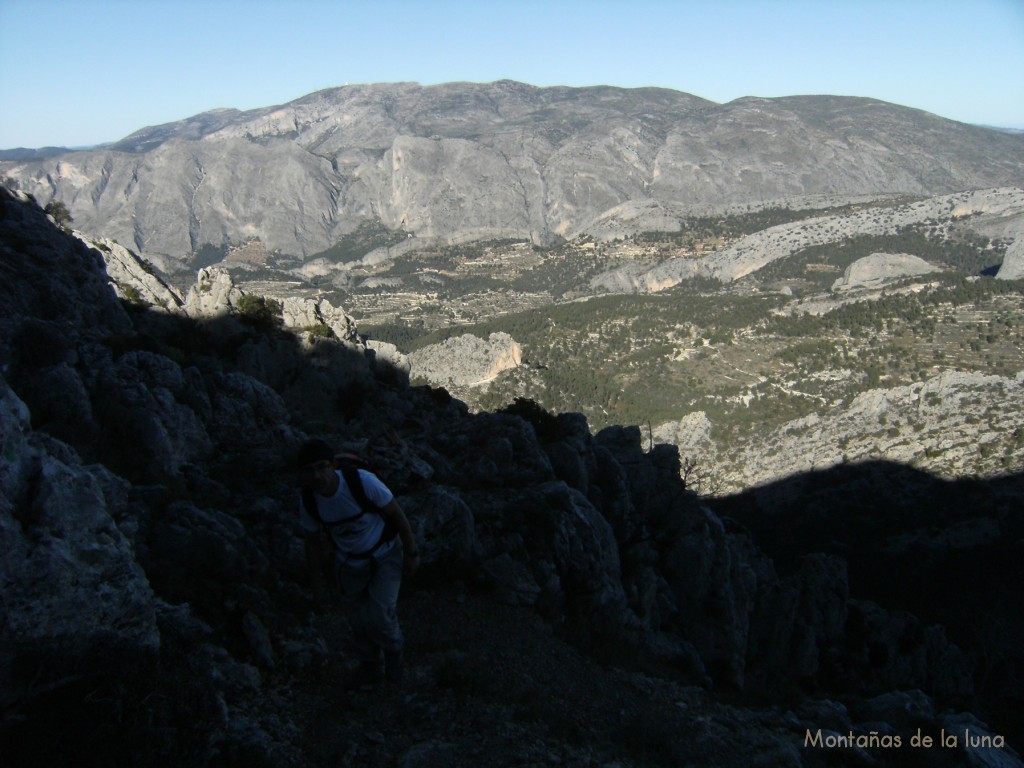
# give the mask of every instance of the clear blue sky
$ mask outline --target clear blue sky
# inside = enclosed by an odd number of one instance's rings
[[[557,0],[236,0],[0,0],[0,148],[86,145],[117,140],[140,128],[176,120],[218,107],[249,109],[283,103],[320,89],[351,83],[415,81],[426,85],[454,81],[488,82],[508,78],[536,85],[662,86],[723,103],[747,95],[839,94],[872,97],[972,123],[1024,128],[1024,0]]]

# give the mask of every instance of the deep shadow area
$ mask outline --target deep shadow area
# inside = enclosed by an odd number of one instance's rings
[[[48,432],[72,445],[86,461],[99,462],[137,484],[180,480],[188,466],[199,463],[220,482],[245,482],[261,475],[258,467],[280,465],[292,445],[280,431],[294,421],[309,430],[338,431],[357,413],[377,387],[403,386],[405,375],[384,360],[374,359],[358,349],[324,337],[303,345],[301,335],[233,315],[195,319],[120,302],[127,326],[117,333],[101,327],[86,328],[70,338],[66,328],[81,321],[52,315],[45,320],[29,315],[10,324],[10,335],[5,348],[6,378],[31,409],[33,427]],[[179,405],[188,407],[203,421],[221,422],[220,429],[239,429],[231,451],[203,450],[188,424],[181,424],[177,434],[163,426],[157,440],[138,440],[138,433],[154,433],[154,409],[168,392]],[[252,385],[251,378],[282,398],[288,412],[276,411]],[[228,409],[235,407],[223,392],[240,389],[250,402],[245,411],[232,415]],[[267,437],[254,442],[244,437],[248,417],[257,418]],[[150,382],[131,372],[140,368],[156,379]],[[274,439],[278,441],[278,455],[266,455]],[[74,350],[86,338],[88,356]],[[213,442],[230,437],[222,431]]]
[[[819,552],[839,556],[847,562],[851,598],[868,599],[888,608],[914,614],[927,624],[942,624],[951,639],[970,656],[974,668],[976,699],[972,704],[982,716],[1019,740],[1024,734],[1024,616],[1024,474],[988,479],[945,480],[905,465],[882,461],[869,461],[798,475],[713,502],[720,515],[742,524],[783,573],[796,571],[805,557]],[[847,630],[853,635],[862,617],[851,611]]]

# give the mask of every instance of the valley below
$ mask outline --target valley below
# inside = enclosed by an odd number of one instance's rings
[[[475,410],[496,410],[525,398],[555,412],[582,412],[596,430],[611,424],[641,424],[649,441],[678,445],[695,489],[707,495],[735,491],[797,472],[867,459],[895,459],[946,477],[991,476],[1024,470],[1024,297],[1019,280],[1001,278],[1008,243],[1024,218],[1024,193],[1017,189],[913,201],[884,199],[821,209],[782,208],[690,218],[675,232],[646,232],[603,240],[588,234],[546,249],[521,241],[489,241],[390,253],[387,246],[354,261],[320,265],[320,274],[304,279],[228,263],[233,279],[242,289],[279,297],[319,294],[351,314],[364,337],[393,344],[406,360],[412,381],[444,387]],[[497,333],[519,348],[514,362],[483,366],[493,374],[478,380],[464,370],[470,344],[484,344]]]
[[[666,89],[548,88],[501,80],[491,83],[357,85],[319,91],[282,105],[247,111],[222,110],[140,130],[108,147],[51,155],[10,153],[0,163],[5,185],[61,208],[85,236],[120,244],[141,261],[126,271],[166,281],[157,305],[177,308],[204,269],[227,273],[240,291],[277,302],[326,302],[349,317],[356,332],[417,382],[445,388],[475,411],[505,408],[519,398],[559,413],[583,412],[595,430],[614,424],[642,426],[649,441],[677,444],[705,492],[740,488],[810,467],[889,456],[950,477],[1021,470],[1021,288],[1024,271],[1024,147],[1020,135],[960,123],[874,99],[826,96],[744,98],[722,104]]]

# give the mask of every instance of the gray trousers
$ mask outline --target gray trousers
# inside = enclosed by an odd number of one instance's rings
[[[401,651],[403,644],[403,638],[397,615],[397,603],[404,567],[404,552],[400,541],[390,551],[379,559],[372,558],[359,568],[351,568],[342,563],[337,563],[336,574],[342,609],[350,625],[359,661],[373,661],[379,658],[381,650],[390,651]]]

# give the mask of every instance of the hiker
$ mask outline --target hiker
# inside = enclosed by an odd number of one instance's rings
[[[307,567],[312,581],[317,608],[324,609],[327,598],[327,576],[330,557],[322,546],[322,534],[325,530],[333,544],[335,577],[343,609],[351,627],[359,664],[347,682],[351,688],[374,683],[382,678],[381,656],[384,662],[383,677],[390,682],[401,682],[403,637],[395,610],[403,573],[411,575],[420,566],[420,557],[408,519],[390,491],[372,472],[339,461],[328,444],[321,440],[310,440],[299,448],[298,462],[302,476],[300,523],[304,538]]]

